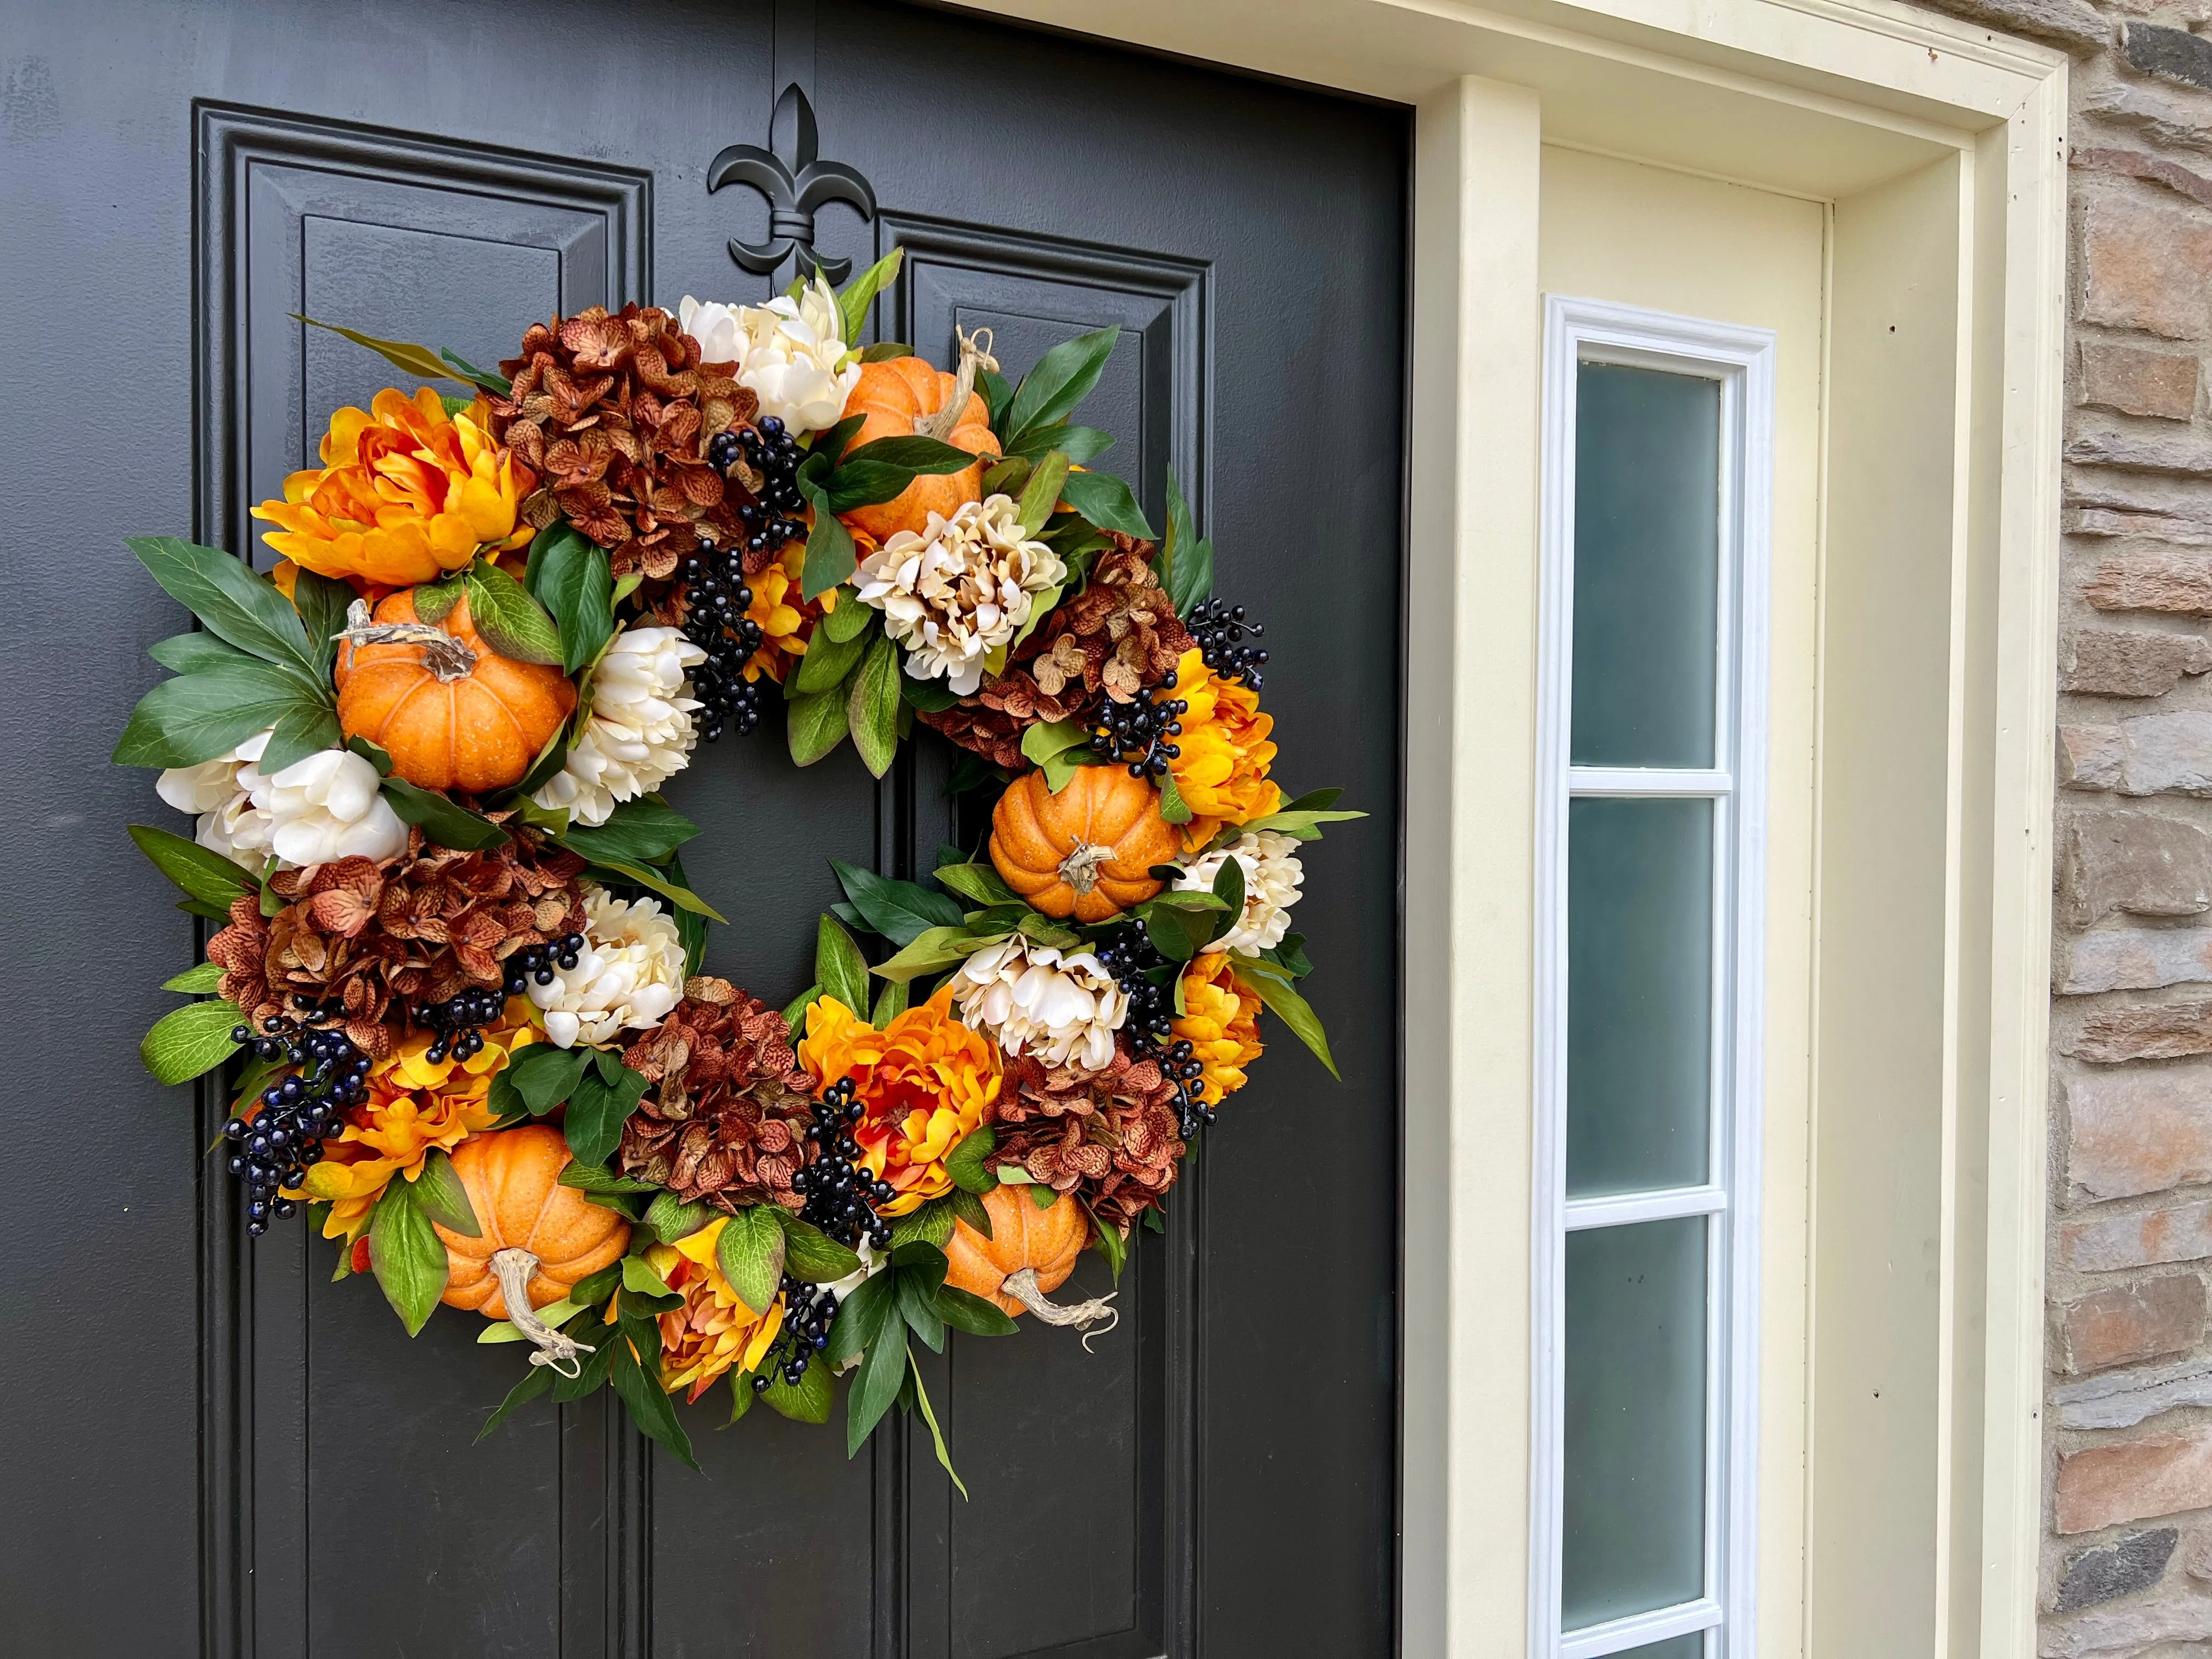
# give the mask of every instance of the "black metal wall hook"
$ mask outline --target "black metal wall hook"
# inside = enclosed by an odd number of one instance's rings
[[[818,160],[818,136],[814,113],[805,93],[796,82],[787,85],[779,98],[772,124],[771,143],[787,134],[792,137],[789,155],[750,145],[732,144],[718,152],[707,173],[709,194],[731,182],[752,185],[763,194],[769,204],[769,238],[757,245],[732,237],[727,245],[732,258],[748,272],[771,275],[787,257],[795,258],[802,275],[818,270],[830,283],[841,282],[850,270],[850,259],[821,259],[814,251],[814,212],[825,203],[840,200],[857,208],[864,220],[872,220],[878,210],[872,187],[857,170],[845,164]]]

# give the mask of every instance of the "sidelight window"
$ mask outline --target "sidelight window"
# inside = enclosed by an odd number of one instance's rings
[[[1533,1653],[1547,1659],[1744,1659],[1752,1652],[1759,1080],[1765,573],[1772,414],[1772,335],[1595,302],[1553,298],[1547,306],[1546,379],[1543,668],[1540,707]]]

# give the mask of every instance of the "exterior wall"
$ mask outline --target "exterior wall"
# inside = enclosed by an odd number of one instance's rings
[[[2207,416],[2204,355],[2212,343],[2212,0],[2125,0],[2094,8],[2080,0],[1951,0],[1940,9],[2062,46],[2072,55],[2070,308],[2058,672],[2045,1512],[2039,1652],[2047,1656],[2166,1655],[2212,1642],[2212,1327],[2208,1327],[2207,1276],[2212,1270],[2212,419]]]

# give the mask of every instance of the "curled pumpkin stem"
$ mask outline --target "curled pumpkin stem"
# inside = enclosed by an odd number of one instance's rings
[[[507,1247],[493,1253],[489,1264],[497,1280],[509,1321],[535,1346],[529,1361],[532,1366],[550,1366],[560,1375],[573,1380],[581,1373],[581,1356],[593,1351],[548,1325],[538,1316],[529,1300],[528,1287],[540,1264],[538,1258],[526,1249]]]
[[[1090,894],[1097,884],[1101,866],[1113,857],[1113,850],[1110,847],[1079,842],[1059,866],[1059,874],[1079,896]]]
[[[1109,1305],[1117,1293],[1066,1306],[1050,1301],[1038,1285],[1035,1269],[1025,1267],[1006,1277],[1001,1289],[1047,1324],[1073,1327],[1084,1333],[1083,1342],[1087,1352],[1092,1337],[1108,1334],[1118,1322],[1118,1310]]]
[[[993,330],[981,327],[971,335],[961,332],[955,325],[961,354],[953,392],[937,413],[915,416],[914,425],[916,434],[945,443],[958,426],[974,390],[975,380],[980,369],[997,373],[1000,366],[989,349],[994,341]]]
[[[356,599],[349,609],[347,627],[331,637],[356,646],[395,643],[421,647],[425,665],[441,684],[450,684],[469,676],[477,663],[474,651],[441,628],[423,623],[374,623],[367,602]]]

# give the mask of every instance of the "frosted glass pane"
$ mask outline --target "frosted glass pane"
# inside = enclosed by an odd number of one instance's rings
[[[1710,800],[1585,798],[1570,802],[1569,815],[1567,1190],[1575,1197],[1700,1184],[1706,1179],[1710,1101],[1713,803]]]
[[[1719,382],[1698,376],[1586,363],[1579,368],[1577,410],[1571,758],[1576,763],[1698,769],[1713,765],[1718,565]]]
[[[1705,1650],[1705,1632],[1696,1632],[1623,1651],[1613,1656],[1611,1659],[1704,1659]]]
[[[1570,1630],[1690,1601],[1703,1593],[1707,1218],[1696,1217],[1571,1232],[1565,1238],[1563,1618]]]

